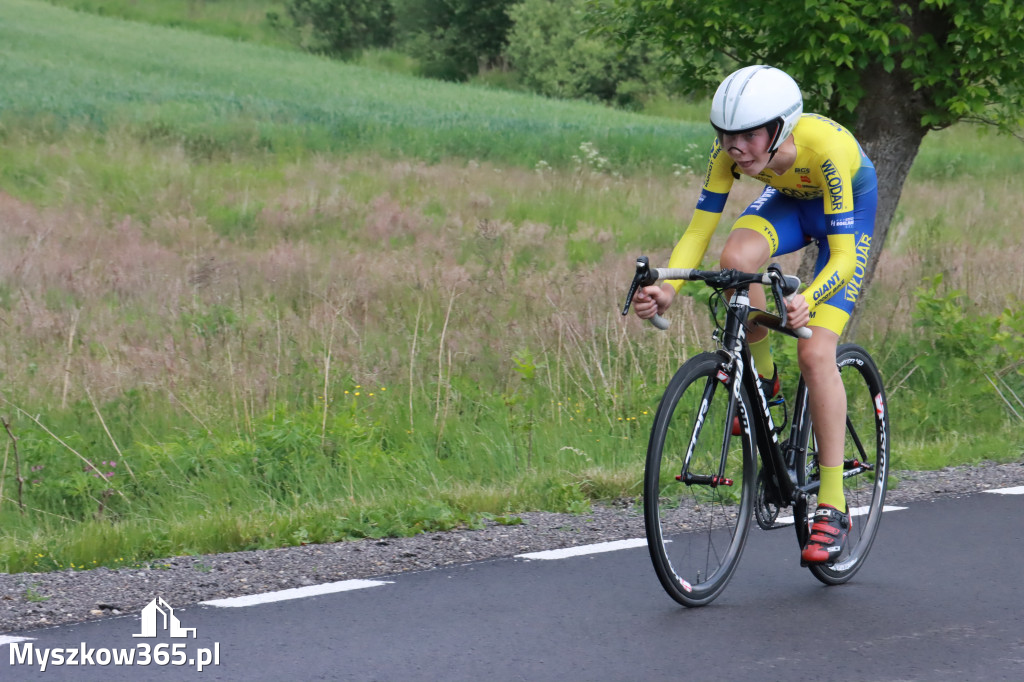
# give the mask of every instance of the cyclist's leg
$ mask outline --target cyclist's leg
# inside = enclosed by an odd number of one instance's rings
[[[846,439],[847,395],[836,361],[838,340],[849,318],[859,294],[860,283],[866,263],[874,217],[874,203],[868,198],[854,215],[852,234],[857,253],[857,270],[846,286],[815,307],[809,326],[814,327],[812,339],[801,340],[798,345],[798,361],[808,389],[808,402],[817,446],[819,473],[818,509],[808,542],[802,551],[802,561],[817,564],[834,561],[840,555],[850,527],[850,522],[844,490],[844,454]],[[828,263],[830,256],[828,241],[825,235],[825,215],[809,206],[802,213],[804,230],[818,239],[819,251],[815,272],[820,272]]]
[[[741,271],[755,272],[761,269],[772,257],[794,252],[807,244],[800,227],[797,200],[786,196],[767,186],[760,196],[748,206],[735,223],[723,249],[720,262],[723,268],[733,268]],[[749,292],[752,305],[763,310],[766,306],[766,297],[762,285],[752,285]],[[748,343],[754,345],[766,337],[768,330],[762,327],[755,327],[748,332]],[[770,373],[772,368],[754,356],[760,371]]]
[[[843,464],[846,405],[846,395],[836,362],[836,351],[839,339],[849,319],[858,298],[870,247],[875,211],[874,195],[857,198],[860,205],[855,213],[852,233],[856,251],[857,265],[849,283],[826,301],[817,305],[811,315],[809,326],[814,328],[813,337],[798,342],[798,357],[800,368],[807,385],[811,415],[818,444],[819,461],[822,468],[839,467]],[[815,268],[815,276],[825,267],[831,256],[827,238],[823,236],[826,230],[824,212],[809,202],[800,206],[801,226],[807,236],[817,238],[819,250]],[[845,502],[842,498],[841,468],[837,473],[834,469],[827,473],[823,471],[822,486],[826,487],[826,479],[835,474],[839,480],[829,482],[824,501],[819,493],[819,504],[829,504],[845,511]]]
[[[819,484],[817,507],[806,543],[801,549],[801,564],[824,564],[836,561],[845,548],[850,528],[850,519],[844,491],[844,453],[846,434],[847,395],[836,360],[838,340],[848,315],[820,304],[815,311],[815,317],[809,325],[813,328],[813,336],[798,341],[798,360],[802,375],[807,387],[807,403],[810,413],[817,451]],[[835,326],[825,326],[829,318]]]
[[[840,334],[831,329],[811,323],[814,332],[811,338],[798,340],[798,360],[801,372],[808,389],[808,402],[818,448],[820,466],[832,474],[838,466],[838,479],[827,482],[828,473],[822,472],[822,489],[819,493],[819,504],[827,504],[845,512],[846,506],[842,491],[842,468],[844,457],[846,395],[836,362],[836,351]]]
[[[722,268],[731,268],[746,272],[756,272],[765,265],[771,255],[771,247],[762,230],[749,229],[738,220],[727,240],[721,256],[720,263]],[[766,305],[766,297],[762,286],[755,284],[750,287],[749,294],[753,306],[764,310]],[[758,325],[748,330],[747,340],[751,345],[766,337],[768,330]],[[766,229],[771,229],[771,224],[765,224]],[[770,372],[770,368],[765,367],[761,370]]]

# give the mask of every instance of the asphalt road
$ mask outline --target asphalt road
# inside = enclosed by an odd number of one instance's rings
[[[795,534],[789,529],[752,532],[739,569],[721,598],[701,609],[680,608],[661,590],[644,546],[555,560],[504,559],[382,578],[370,588],[236,608],[174,604],[173,595],[163,595],[182,628],[195,628],[196,638],[170,638],[162,626],[156,638],[144,638],[144,623],[137,615],[19,634],[26,640],[0,644],[0,680],[573,680],[936,680],[1023,680],[1024,665],[1024,495],[979,494],[920,503],[886,514],[867,564],[847,586],[825,587],[799,566]],[[112,658],[119,651],[150,652],[150,664],[115,665]],[[200,673],[190,660],[215,657]],[[77,651],[77,665],[67,664],[69,650]],[[64,653],[65,663],[55,666],[56,653]],[[41,671],[41,656],[51,662]]]

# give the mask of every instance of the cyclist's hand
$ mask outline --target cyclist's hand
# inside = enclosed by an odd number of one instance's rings
[[[810,320],[809,306],[807,300],[803,294],[798,293],[790,297],[786,301],[787,315],[787,321],[786,326],[794,330],[807,325]]]
[[[664,284],[660,286],[656,285],[644,287],[637,290],[633,298],[633,308],[639,319],[650,319],[656,314],[663,314],[670,306],[676,292],[670,284]]]

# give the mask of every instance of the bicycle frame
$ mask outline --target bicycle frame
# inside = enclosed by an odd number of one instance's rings
[[[753,427],[755,440],[767,481],[773,486],[777,494],[772,496],[784,507],[804,501],[809,495],[817,492],[818,482],[814,481],[803,486],[797,486],[793,470],[794,463],[804,461],[801,443],[807,443],[810,426],[808,418],[807,390],[802,378],[798,388],[789,438],[785,447],[778,441],[778,434],[768,400],[756,382],[757,370],[746,342],[747,324],[751,312],[757,312],[762,324],[782,319],[751,307],[749,296],[749,284],[735,289],[728,305],[726,323],[719,339],[722,345],[718,352],[722,356],[723,367],[716,379],[730,386],[730,397],[727,410],[726,425],[732,422],[737,415],[741,389],[745,386],[748,396],[755,396],[758,402],[751,415],[745,415],[747,429]],[[694,430],[679,479],[685,484],[732,485],[723,475],[728,454],[728,432],[723,438],[722,455],[718,476],[696,476],[688,473],[689,461],[704,421],[699,421]],[[704,395],[705,404],[709,403],[713,387],[710,380]],[[777,324],[764,324],[782,333],[793,333]]]
[[[770,407],[756,380],[757,371],[745,339],[749,324],[758,324],[774,331],[799,338],[810,338],[810,331],[805,328],[794,330],[786,326],[784,296],[796,291],[800,284],[799,278],[784,276],[775,263],[765,273],[754,277],[733,271],[703,272],[690,269],[652,269],[646,256],[636,260],[637,270],[621,314],[627,314],[632,298],[638,287],[652,284],[660,279],[696,279],[734,290],[726,309],[726,324],[713,336],[722,346],[718,351],[722,358],[723,368],[718,378],[730,386],[731,392],[727,410],[727,424],[737,416],[741,387],[746,387],[748,395],[758,397],[756,414],[746,416],[753,424],[755,441],[767,480],[772,487],[772,500],[783,506],[796,505],[803,502],[820,487],[816,479],[804,485],[796,484],[795,463],[806,461],[805,443],[810,441],[811,422],[804,379],[800,378],[796,395],[793,419],[786,445],[780,444]],[[704,424],[703,418],[715,387],[710,380],[704,392],[702,413],[695,425],[678,480],[688,485],[732,485],[725,475],[729,435],[723,435],[722,458],[717,474],[690,475],[688,468],[696,442]],[[756,281],[770,287],[780,316],[751,307],[749,287]],[[855,459],[844,463],[844,478],[872,470],[871,466]],[[847,426],[862,457],[865,451],[847,416]],[[668,323],[657,315],[650,321],[658,328],[666,330]]]
[[[795,336],[791,330],[781,326],[781,318],[750,306],[749,286],[741,286],[736,289],[728,304],[726,324],[718,340],[723,344],[718,353],[722,356],[727,383],[731,388],[726,424],[737,415],[741,386],[745,386],[749,396],[756,396],[758,403],[750,418],[755,441],[766,477],[774,489],[773,500],[784,506],[794,505],[817,493],[820,483],[815,479],[804,485],[796,485],[795,464],[806,460],[806,446],[800,445],[810,441],[811,422],[808,418],[807,386],[801,376],[794,401],[794,411],[788,440],[781,444],[768,401],[755,380],[758,374],[746,341],[747,328],[753,313],[757,323],[777,332]],[[704,425],[702,420],[695,426],[679,480],[689,485],[732,485],[724,476],[728,446],[728,438],[723,436],[722,459],[717,477],[690,474],[687,469],[693,449]],[[855,459],[844,463],[844,478],[855,476],[872,468]],[[847,415],[847,428],[859,453],[864,457],[864,447]],[[709,404],[713,385],[705,388],[704,403]]]

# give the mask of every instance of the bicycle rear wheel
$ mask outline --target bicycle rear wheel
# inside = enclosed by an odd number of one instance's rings
[[[833,564],[817,564],[809,566],[812,573],[825,584],[834,585],[846,582],[860,569],[873,543],[883,512],[888,477],[890,436],[886,397],[880,373],[867,351],[854,344],[841,344],[837,350],[837,362],[847,396],[847,423],[845,449],[844,492],[852,523],[843,552]],[[817,451],[811,430],[804,466],[797,466],[797,483],[801,485],[818,479]],[[796,523],[797,534],[801,547],[805,544],[809,533],[806,510],[814,508],[810,499],[807,504],[797,504],[794,509],[796,519],[805,519],[804,523]]]
[[[663,588],[679,603],[691,607],[706,605],[719,595],[731,578],[743,550],[751,520],[756,474],[753,441],[747,419],[750,402],[743,390],[737,414],[743,427],[735,436],[727,412],[730,395],[729,377],[720,370],[721,358],[713,353],[704,353],[687,361],[672,378],[657,410],[648,447],[644,485],[644,514],[649,553]],[[687,484],[676,479],[683,473],[684,460],[692,441],[693,451],[686,471],[692,475],[706,477],[702,483]],[[727,449],[723,480],[709,480],[720,474],[723,446]]]

